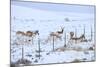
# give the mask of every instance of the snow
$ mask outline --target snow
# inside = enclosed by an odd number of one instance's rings
[[[24,58],[29,60],[33,63],[30,64],[40,64],[57,63],[67,63],[72,62],[76,59],[80,61],[91,61],[95,60],[95,49],[91,50],[89,50],[90,47],[94,47],[95,43],[95,26],[94,28],[95,20],[94,13],[83,13],[73,12],[58,11],[58,12],[50,10],[44,10],[36,8],[35,7],[31,8],[23,6],[20,6],[12,4],[11,7],[11,61],[12,63],[16,63],[18,60],[22,58],[22,48],[23,46],[24,54]],[[64,32],[65,34],[66,32],[67,37],[66,41],[67,47],[65,51],[53,51],[53,45],[52,47],[53,42],[52,39],[47,43],[45,43],[45,40],[47,40],[51,32],[55,32],[59,30],[61,30],[60,27],[64,27]],[[24,31],[22,32],[31,31],[36,31],[34,30],[39,30],[39,37],[37,34],[36,36],[33,40],[33,44],[26,44],[16,45],[16,38],[17,40],[16,32],[19,31]],[[92,32],[93,38],[92,36],[92,41],[86,42],[77,43],[77,44],[71,42],[71,44],[68,44],[70,36],[69,33],[69,32],[73,31],[74,33],[76,28],[77,32],[77,37],[81,36],[84,32],[84,25],[85,27],[85,35],[87,39],[87,40],[91,38],[91,26],[92,28]],[[54,42],[54,49],[59,49],[64,48],[64,34],[62,35],[62,40],[58,40]],[[40,56],[41,54],[40,58],[36,56],[36,55],[40,54],[38,52],[38,39],[40,39],[40,51],[41,49]],[[67,21],[65,21],[65,17],[66,18],[70,19]],[[37,59],[37,63],[36,61]]]

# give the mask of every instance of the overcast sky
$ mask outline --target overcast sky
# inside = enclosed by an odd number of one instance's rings
[[[30,2],[16,1],[12,1],[11,3],[12,5],[21,6],[27,7],[35,9],[39,9],[44,10],[54,11],[67,12],[71,12],[84,13],[92,13],[93,15],[95,8],[95,6],[91,5],[92,6],[88,5],[84,5],[86,6],[80,5],[74,5],[64,4],[60,4],[46,3],[34,2]]]

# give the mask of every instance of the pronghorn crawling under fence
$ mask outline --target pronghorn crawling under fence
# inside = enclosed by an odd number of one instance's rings
[[[16,41],[18,45],[31,44],[33,44],[33,38],[37,35],[39,35],[39,31],[37,30],[35,31],[25,31],[27,32],[17,31],[16,34],[17,38]]]
[[[87,39],[85,39],[85,35],[83,34],[79,37],[74,37],[74,32],[70,32],[70,40],[75,43],[78,43],[87,41]]]
[[[50,42],[53,38],[54,37],[55,42],[57,39],[62,40],[62,35],[64,31],[64,26],[63,28],[62,26],[60,31],[52,32],[50,33],[46,41],[44,42],[48,43],[49,40]]]

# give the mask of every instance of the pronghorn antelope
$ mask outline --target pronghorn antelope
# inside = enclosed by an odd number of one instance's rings
[[[58,40],[57,39],[61,40],[62,39],[62,35],[64,31],[64,26],[63,28],[62,26],[60,31],[52,32],[50,33],[48,39],[46,40],[47,44],[49,40],[50,42],[53,38],[54,36],[54,40]]]
[[[39,35],[39,31],[37,30],[33,32],[32,31],[28,31],[26,32],[26,36],[31,37],[37,35]]]
[[[76,43],[81,42],[84,40],[85,40],[85,35],[83,34],[79,37],[74,37],[74,32],[70,32],[70,40]]]
[[[16,43],[19,45],[23,44],[21,45],[23,45],[25,40],[24,35],[25,37],[25,33],[21,31],[17,31],[16,34],[17,39],[16,37]]]
[[[37,29],[36,31],[32,32],[34,31],[26,31],[26,33],[21,31],[17,31],[16,33],[17,37],[17,41],[16,39],[18,45],[19,44],[33,44],[33,38],[38,34],[39,36],[39,33]]]
[[[33,32],[31,31],[27,31],[25,37],[26,35],[26,39],[27,43],[32,44],[33,44],[33,40],[36,35],[39,35],[39,31],[38,30],[34,31]]]

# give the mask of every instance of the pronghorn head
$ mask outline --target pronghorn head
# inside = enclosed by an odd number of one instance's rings
[[[70,32],[70,37],[71,39],[74,35],[74,32]]]
[[[61,31],[57,31],[58,34],[63,34],[64,30],[64,27],[61,27]]]
[[[39,31],[37,29],[34,33],[39,35]]]
[[[61,27],[62,33],[64,31],[64,27]]]

